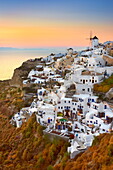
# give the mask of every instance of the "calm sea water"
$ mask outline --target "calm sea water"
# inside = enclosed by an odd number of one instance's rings
[[[4,49],[6,48],[2,49],[1,47],[0,52],[0,80],[10,79],[12,76],[15,68],[20,67],[23,62],[29,59],[32,59],[40,57],[45,57],[52,53],[56,53],[55,54],[62,52],[60,53],[65,53],[67,52],[67,48],[65,47],[60,48],[62,47],[57,47],[55,48],[46,48],[30,49]],[[82,49],[84,47],[74,47],[74,50],[78,50],[77,51]]]

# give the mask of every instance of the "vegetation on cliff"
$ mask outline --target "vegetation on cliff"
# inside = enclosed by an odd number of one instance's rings
[[[101,134],[100,136],[96,137],[95,138],[92,147],[91,147],[87,150],[80,156],[76,158],[73,161],[71,160],[68,161],[64,169],[65,170],[97,170],[112,170],[113,168],[113,135],[112,133],[110,134]],[[57,165],[57,170],[61,170],[61,164]]]
[[[94,89],[93,89],[95,93],[101,93],[99,92],[105,93],[109,91],[111,87],[112,89],[113,85],[113,75],[110,76],[110,77],[106,79],[102,82],[98,84],[96,84],[94,85]]]
[[[35,119],[35,115],[31,115],[33,116],[28,120],[28,122],[23,124],[21,128],[17,129],[10,124],[10,120],[11,116],[21,108],[27,106],[30,101],[29,100],[25,101],[23,99],[23,92],[20,88],[14,87],[9,86],[8,82],[1,82],[0,85],[0,169],[4,170],[7,169],[12,169],[10,170],[17,169],[29,169],[49,169],[47,170],[53,169],[54,165],[60,163],[58,162],[62,162],[61,166],[64,166],[69,157],[69,153],[68,155],[67,150],[68,143],[62,140],[58,140],[56,139],[52,141],[45,135],[43,135],[43,127],[38,124]]]
[[[61,166],[65,166],[67,159],[68,161],[69,156],[66,151],[67,149],[68,143],[62,140],[59,140],[55,139],[52,141],[45,135],[43,135],[43,130],[44,128],[38,124],[37,123],[35,119],[35,115],[32,115],[32,116],[27,123],[24,123],[22,127],[16,130],[13,126],[9,125],[7,121],[3,121],[7,123],[5,123],[4,135],[3,132],[1,137],[0,135],[0,168],[3,169],[26,169],[27,166],[27,169],[44,169],[42,170],[49,169],[53,169],[53,166],[58,163],[61,162]]]

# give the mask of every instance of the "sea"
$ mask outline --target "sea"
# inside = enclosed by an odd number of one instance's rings
[[[41,57],[45,57],[51,54],[52,53],[56,54],[60,53],[64,53],[64,55],[67,51],[67,49],[68,47],[51,47],[47,48],[40,48],[24,49],[8,48],[0,48],[0,80],[2,80],[11,79],[13,75],[14,69],[17,68],[22,65],[23,62],[29,59],[33,59]],[[79,51],[83,49],[83,47],[72,47],[75,51]]]

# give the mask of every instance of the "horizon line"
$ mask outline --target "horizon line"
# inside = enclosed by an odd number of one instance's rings
[[[0,47],[0,48],[4,48],[15,49],[41,49],[54,48],[69,48],[82,47],[89,47],[84,45],[82,46],[73,46],[69,45],[71,46],[47,46],[33,47],[13,47],[3,46],[5,47],[1,46]]]

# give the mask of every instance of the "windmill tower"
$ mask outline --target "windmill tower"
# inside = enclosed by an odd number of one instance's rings
[[[98,40],[97,36],[94,36],[92,39],[92,47],[93,49],[99,45],[99,38]]]

